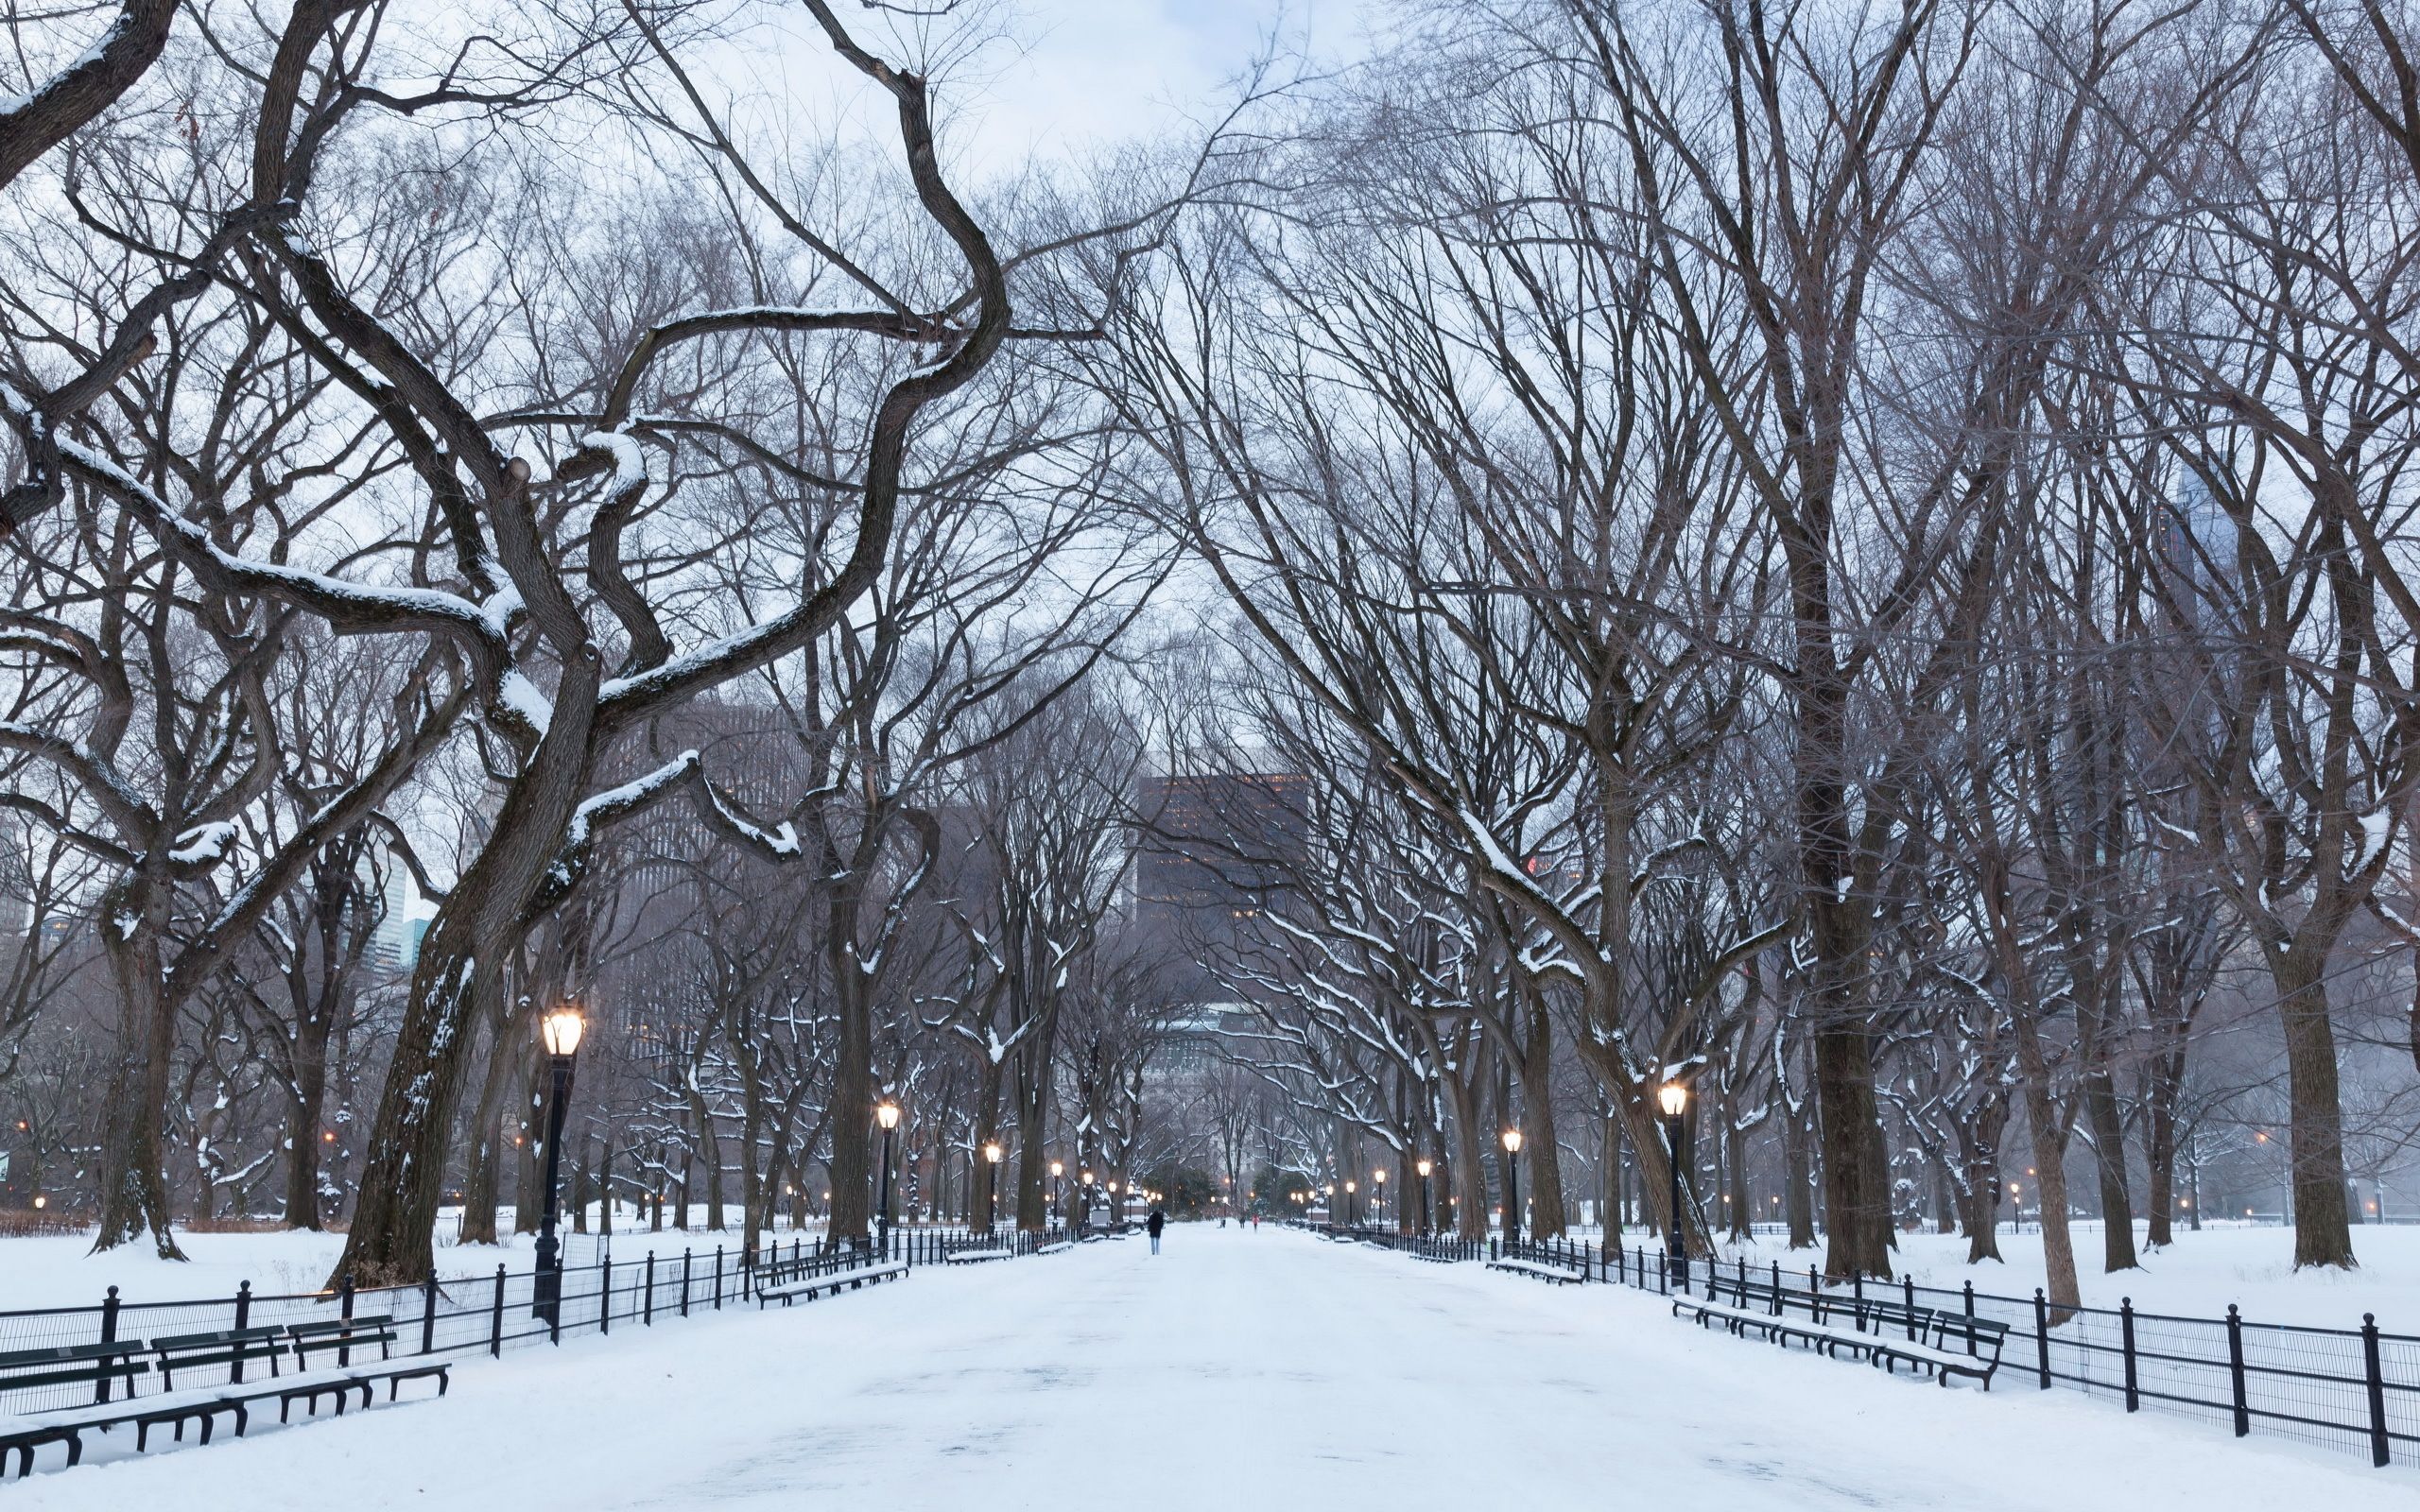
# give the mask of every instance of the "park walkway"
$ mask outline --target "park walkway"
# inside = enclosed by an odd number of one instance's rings
[[[145,1505],[194,1512],[501,1506],[604,1512],[874,1508],[1419,1509],[1500,1506],[1538,1512],[1617,1504],[1805,1512],[1831,1508],[2228,1509],[2318,1504],[2339,1512],[2414,1506],[2415,1476],[2167,1420],[2133,1418],[2059,1393],[1948,1391],[1675,1323],[1653,1298],[1613,1287],[1560,1288],[1268,1228],[1253,1232],[1176,1227],[1156,1260],[1140,1238],[1012,1263],[918,1271],[909,1281],[785,1312],[734,1314],[460,1368],[450,1399],[35,1479],[6,1490],[9,1507],[88,1512]]]

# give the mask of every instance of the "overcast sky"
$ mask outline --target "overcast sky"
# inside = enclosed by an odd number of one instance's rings
[[[970,61],[946,66],[936,93],[944,155],[987,175],[1041,157],[1082,157],[1088,148],[1157,135],[1215,117],[1233,95],[1230,87],[1274,32],[1287,49],[1331,62],[1358,56],[1371,20],[1385,11],[1389,0],[996,0],[979,14],[1007,24],[1008,39],[988,43]],[[802,10],[755,11],[759,25],[724,61],[766,94],[820,115],[819,101],[837,105],[855,127],[889,143],[893,129],[878,93],[834,60]],[[854,5],[838,9],[863,43],[913,64],[915,49]]]
[[[1221,85],[1244,69],[1273,29],[1296,46],[1306,38],[1313,54],[1330,59],[1357,52],[1368,0],[1022,0],[1027,52],[995,51],[998,66],[984,91],[985,146],[1012,153],[1023,147],[1049,154],[1080,149],[1084,143],[1125,139],[1171,126],[1184,113],[1201,115],[1223,103]]]

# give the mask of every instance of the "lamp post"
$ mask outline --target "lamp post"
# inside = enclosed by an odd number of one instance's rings
[[[1052,1181],[1052,1210],[1063,1221],[1064,1217],[1063,1197],[1063,1163],[1054,1160],[1049,1166]]]
[[[1081,1197],[1080,1228],[1089,1230],[1089,1212],[1095,1177],[1093,1173],[1087,1169],[1080,1172],[1080,1183],[1082,1189]]]
[[[882,1132],[877,1208],[878,1232],[881,1257],[887,1261],[890,1255],[890,1188],[892,1155],[892,1137],[901,1118],[901,1109],[896,1103],[886,1099],[876,1107],[875,1116]]]
[[[1508,1247],[1519,1238],[1518,1156],[1523,1141],[1522,1131],[1515,1126],[1504,1130],[1502,1142],[1508,1157],[1505,1165],[1507,1194],[1502,1225],[1505,1243]]]
[[[1346,1198],[1346,1226],[1349,1229],[1355,1226],[1356,1218],[1354,1196],[1357,1191],[1357,1183],[1349,1178],[1344,1184]]]
[[[542,1039],[550,1059],[551,1076],[546,1125],[546,1154],[542,1227],[536,1249],[536,1274],[533,1280],[533,1314],[559,1328],[562,1267],[558,1241],[556,1214],[562,1136],[572,1082],[574,1057],[584,1032],[584,1019],[576,1006],[566,1005],[544,1015],[541,1022]]]
[[[1420,1205],[1419,1221],[1421,1233],[1425,1236],[1430,1232],[1429,1205],[1429,1179],[1434,1167],[1431,1159],[1424,1157],[1416,1162],[1416,1169],[1420,1178]]]
[[[1374,1225],[1380,1223],[1379,1211],[1383,1205],[1387,1177],[1386,1171],[1382,1167],[1374,1169],[1374,1183],[1372,1209],[1372,1213]]]
[[[1682,1174],[1684,1122],[1689,1093],[1685,1083],[1675,1079],[1666,1081],[1657,1091],[1658,1101],[1664,1117],[1669,1172],[1668,1253],[1675,1271],[1685,1264],[1682,1211],[1683,1195]]]
[[[993,1232],[996,1224],[996,1190],[1000,1164],[1004,1152],[1002,1147],[996,1141],[988,1143],[982,1147],[987,1165],[985,1231],[988,1236]]]

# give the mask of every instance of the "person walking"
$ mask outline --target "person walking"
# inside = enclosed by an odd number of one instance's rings
[[[1166,1222],[1166,1215],[1161,1208],[1154,1206],[1149,1213],[1146,1225],[1150,1242],[1150,1252],[1156,1256],[1160,1251],[1161,1240]]]

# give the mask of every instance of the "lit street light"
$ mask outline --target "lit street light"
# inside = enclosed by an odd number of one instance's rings
[[[1657,1092],[1666,1128],[1669,1175],[1668,1251],[1674,1269],[1685,1279],[1685,1271],[1681,1269],[1685,1263],[1682,1221],[1682,1144],[1688,1092],[1686,1085],[1677,1079],[1666,1081]]]
[[[1419,1220],[1421,1232],[1426,1236],[1430,1230],[1429,1209],[1429,1178],[1434,1167],[1431,1159],[1423,1156],[1416,1163],[1416,1169],[1420,1178],[1420,1208]]]
[[[1503,1235],[1509,1254],[1511,1246],[1518,1240],[1520,1230],[1518,1187],[1518,1154],[1523,1143],[1523,1134],[1516,1126],[1504,1130],[1502,1143],[1508,1156],[1505,1165],[1507,1192],[1502,1219]]]
[[[1354,1226],[1356,1219],[1354,1196],[1357,1191],[1357,1183],[1349,1178],[1344,1184],[1346,1198],[1345,1223],[1348,1229]]]
[[[881,1259],[890,1259],[890,1188],[892,1155],[892,1137],[901,1118],[901,1109],[895,1102],[885,1100],[876,1107],[875,1115],[883,1133],[880,1154],[880,1171],[878,1184],[878,1232]]]
[[[999,1165],[1004,1154],[1002,1146],[996,1141],[984,1144],[983,1153],[988,1165],[987,1194],[985,1222],[985,1231],[987,1235],[994,1229],[996,1219],[996,1203]]]
[[[1063,1221],[1064,1216],[1063,1194],[1063,1163],[1053,1160],[1049,1168],[1052,1180],[1052,1210]]]
[[[533,1314],[559,1330],[562,1273],[556,1215],[562,1136],[572,1082],[574,1057],[584,1032],[584,1020],[577,1007],[566,1005],[544,1015],[541,1022],[542,1040],[550,1058],[551,1078],[545,1139],[546,1154],[542,1228],[536,1252],[536,1275],[533,1280]]]

